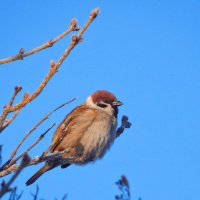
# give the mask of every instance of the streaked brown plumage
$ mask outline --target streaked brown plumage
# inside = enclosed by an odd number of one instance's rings
[[[55,153],[64,150],[69,150],[63,156],[62,162],[54,160],[52,161],[47,161],[44,166],[29,179],[25,184],[29,185],[36,181],[42,174],[51,169],[55,167],[60,166],[63,168],[67,167],[72,163],[66,163],[65,158],[74,157],[73,164],[80,164],[78,165],[86,164],[89,162],[94,161],[102,157],[115,139],[115,135],[117,123],[118,106],[123,105],[116,98],[113,94],[104,90],[97,91],[87,98],[86,102],[78,106],[70,112],[60,124],[57,128],[54,134],[51,146],[51,152]]]

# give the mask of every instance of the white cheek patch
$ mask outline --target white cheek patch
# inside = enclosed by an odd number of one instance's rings
[[[89,96],[86,101],[85,103],[88,107],[101,110],[105,112],[110,115],[113,115],[114,110],[113,109],[111,105],[109,104],[107,104],[103,102],[103,104],[108,105],[105,107],[101,107],[97,105],[94,103],[93,102],[91,96]]]

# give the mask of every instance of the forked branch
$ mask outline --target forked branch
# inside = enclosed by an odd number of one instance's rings
[[[27,94],[26,92],[26,98],[23,98],[22,101],[15,105],[13,105],[9,103],[3,109],[2,113],[0,117],[0,133],[6,127],[5,125],[4,127],[6,118],[9,113],[17,111],[21,109],[31,102],[34,99],[41,93],[47,84],[54,75],[56,73],[63,62],[70,53],[73,48],[80,42],[83,40],[82,37],[83,34],[99,13],[99,9],[96,8],[91,12],[88,20],[78,34],[72,36],[71,42],[67,48],[61,56],[57,62],[51,61],[50,63],[50,67],[49,71],[39,86],[32,94]],[[74,26],[77,30],[76,21],[76,20],[72,20],[71,25],[74,29]],[[55,38],[54,41],[56,41],[61,38],[59,36],[56,40]],[[64,37],[63,34],[62,37]]]
[[[68,34],[73,31],[78,31],[80,29],[77,25],[77,21],[76,19],[72,19],[70,24],[67,30],[66,30],[62,33],[54,38],[41,45],[26,52],[25,53],[25,49],[23,48],[20,49],[18,54],[17,55],[6,58],[0,60],[0,64],[3,64],[18,60],[22,60],[26,57],[38,52],[45,49],[53,46],[56,42],[60,40]]]
[[[55,122],[48,130],[44,132],[46,133],[41,134],[41,136],[37,139],[35,143],[30,146],[27,150],[16,158],[14,159],[15,156],[17,152],[21,146],[25,141],[31,134],[34,131],[46,120],[48,119],[50,115],[57,111],[59,109],[70,103],[76,99],[77,98],[74,98],[68,101],[69,102],[64,103],[53,110],[47,114],[40,120],[39,121],[30,131],[28,131],[22,139],[17,146],[13,151],[8,161],[3,165],[2,169],[6,169],[10,167],[10,166],[14,164],[26,153],[26,154],[41,140],[45,135],[55,124]]]
[[[29,156],[25,154],[23,157],[23,158],[20,165],[19,164],[19,168],[18,168],[15,173],[7,183],[4,182],[4,180],[1,184],[0,193],[0,200],[7,192],[12,191],[12,188],[10,188],[11,185],[18,176],[24,167],[25,166],[30,162],[30,160]]]

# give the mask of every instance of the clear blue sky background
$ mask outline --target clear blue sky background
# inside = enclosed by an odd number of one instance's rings
[[[68,199],[73,200],[81,199],[86,200],[114,199],[114,195],[119,192],[115,183],[123,173],[128,177],[131,187],[132,200],[141,197],[145,200],[177,200],[200,199],[200,163],[199,159],[200,149],[200,123],[199,119],[200,109],[200,0],[185,1],[171,0],[99,1],[78,1],[51,0],[35,1],[1,1],[0,22],[1,26],[0,49],[0,57],[4,58],[16,54],[22,46],[27,50],[39,45],[64,31],[73,17],[77,17],[79,26],[83,25],[92,9],[98,6],[101,10],[100,16],[96,19],[84,36],[84,42],[78,45],[63,64],[58,72],[38,98],[26,107],[8,129],[0,135],[0,143],[3,143],[3,156],[4,162],[26,132],[41,118],[48,112],[59,105],[75,96],[79,97],[76,101],[57,112],[36,131],[22,147],[21,152],[54,122],[59,123],[72,108],[84,101],[89,94],[98,89],[105,89],[113,92],[125,104],[120,109],[120,117],[124,114],[128,115],[133,125],[131,129],[126,131],[115,143],[103,159],[95,163],[84,167],[72,166],[64,170],[57,168],[43,175],[37,182],[40,188],[39,198],[49,199],[61,199],[64,194],[68,192]],[[57,60],[67,46],[70,40],[70,36],[57,43],[54,47],[20,61],[0,66],[0,107],[7,103],[15,85],[23,85],[23,91],[33,92],[48,71],[50,59]],[[35,191],[36,184],[26,188],[25,181],[41,166],[37,165],[25,169],[15,182],[18,186],[18,192],[24,190],[23,199],[31,199],[30,193]],[[42,153],[50,143],[54,129],[46,137],[30,154],[33,157]]]

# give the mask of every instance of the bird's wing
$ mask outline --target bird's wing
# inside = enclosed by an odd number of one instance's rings
[[[92,124],[96,117],[96,115],[94,109],[89,109],[88,106],[86,110],[86,105],[82,104],[71,111],[60,124],[57,128],[54,134],[51,146],[51,151],[59,151],[63,149],[63,145],[61,145],[63,138],[67,138],[70,140],[71,137],[68,137],[73,135],[74,138],[75,134],[74,136],[75,133],[77,138],[81,137],[76,134],[83,134],[83,131],[78,131],[83,129],[85,129],[84,130]],[[77,129],[77,131],[75,131],[73,130]],[[65,146],[64,150],[66,148]]]

